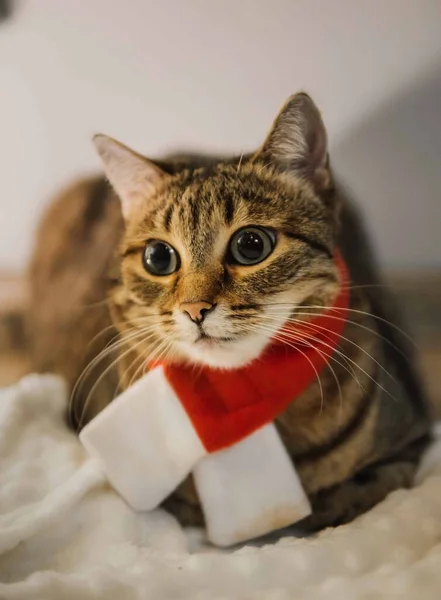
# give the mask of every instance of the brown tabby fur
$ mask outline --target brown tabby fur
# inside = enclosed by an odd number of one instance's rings
[[[78,429],[116,396],[117,392],[144,374],[147,357],[167,356],[170,361],[185,358],[185,351],[172,342],[179,336],[173,312],[184,301],[207,300],[225,308],[230,335],[240,338],[272,321],[263,311],[280,315],[281,303],[292,303],[291,316],[306,320],[333,301],[339,287],[335,264],[328,254],[340,247],[351,274],[350,313],[338,351],[320,377],[275,421],[315,510],[301,525],[306,530],[347,522],[384,498],[394,488],[410,486],[420,453],[429,439],[430,417],[414,366],[413,353],[391,320],[396,310],[382,290],[358,216],[333,182],[326,153],[326,139],[319,115],[307,95],[294,96],[283,109],[263,147],[253,155],[231,159],[199,157],[176,157],[154,162],[161,176],[153,191],[146,194],[123,222],[118,198],[102,178],[82,181],[70,188],[51,205],[39,229],[31,271],[33,309],[30,319],[35,367],[41,371],[54,371],[66,377],[73,392],[71,418]],[[225,266],[223,255],[232,233],[242,226],[260,224],[277,230],[279,240],[271,257],[253,267]],[[173,245],[182,257],[182,268],[166,278],[149,275],[143,267],[141,258],[147,239],[162,239]],[[202,524],[202,513],[190,478],[164,504],[185,524]],[[302,293],[303,299],[296,309],[293,298]]]

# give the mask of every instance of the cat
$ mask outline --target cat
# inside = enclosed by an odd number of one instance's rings
[[[148,360],[187,361],[229,371],[257,359],[285,324],[309,320],[331,305],[340,288],[334,257],[337,250],[343,256],[349,271],[350,308],[340,345],[316,380],[275,420],[278,432],[295,465],[314,512],[300,524],[306,532],[345,523],[371,508],[394,489],[411,486],[418,461],[430,439],[431,415],[417,369],[414,352],[398,320],[396,307],[381,281],[362,222],[332,173],[327,146],[327,134],[319,111],[309,95],[300,92],[289,98],[276,118],[262,146],[253,153],[235,157],[177,155],[151,161],[109,137],[100,134],[93,139],[107,174],[75,183],[50,205],[39,228],[30,273],[32,308],[29,318],[34,369],[58,373],[66,378],[72,393],[70,416],[77,431],[145,371]],[[163,504],[184,525],[203,525],[203,515],[190,477]]]

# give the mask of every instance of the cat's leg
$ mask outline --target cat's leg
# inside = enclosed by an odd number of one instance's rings
[[[364,513],[380,502],[391,492],[400,488],[408,488],[412,486],[413,480],[417,465],[417,461],[409,461],[404,460],[394,462],[384,463],[368,467],[356,474],[353,478],[331,488],[321,490],[310,498],[313,513],[297,525],[302,532],[312,532],[326,527],[337,526],[351,521],[358,516]]]

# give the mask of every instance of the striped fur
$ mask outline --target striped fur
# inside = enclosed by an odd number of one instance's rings
[[[350,314],[339,348],[320,377],[276,421],[279,432],[296,465],[315,512],[301,526],[307,531],[348,521],[378,502],[394,488],[410,485],[418,459],[429,438],[430,416],[415,366],[413,352],[396,323],[396,308],[382,287],[359,217],[332,178],[326,148],[326,135],[317,109],[304,93],[291,98],[280,113],[265,143],[256,153],[238,158],[192,157],[181,156],[153,162],[133,153],[133,168],[142,170],[135,176],[109,160],[106,138],[100,142],[108,175],[124,204],[125,225],[115,195],[102,179],[82,182],[53,203],[40,228],[31,273],[34,309],[30,319],[36,368],[63,373],[73,389],[71,417],[78,429],[121,390],[143,374],[147,359],[166,355],[169,360],[212,361],[228,359],[230,367],[253,358],[248,351],[275,336],[289,319],[307,321],[334,300],[340,286],[332,256],[337,246],[342,252],[351,273]],[[247,225],[265,225],[278,233],[275,251],[262,263],[252,266],[230,265],[227,259],[228,242],[235,231]],[[218,339],[214,345],[226,349],[218,354],[209,347],[197,355],[179,314],[179,303],[197,300],[209,301],[217,306],[206,324]],[[142,256],[147,239],[161,239],[171,244],[181,254],[181,268],[172,275],[157,278],[143,269]],[[192,481],[188,479],[165,504],[185,524],[201,524],[202,516]],[[127,154],[130,165],[131,151],[120,145],[118,151]]]

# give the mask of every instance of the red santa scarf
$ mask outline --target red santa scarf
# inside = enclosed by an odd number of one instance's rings
[[[315,380],[320,372],[327,364],[340,341],[347,317],[348,301],[347,271],[341,256],[337,253],[336,260],[342,284],[340,292],[332,307],[305,324],[288,325],[282,328],[276,339],[271,342],[261,357],[245,367],[227,370],[204,367],[196,369],[192,366],[169,364],[163,364],[165,376],[175,391],[207,451],[212,452],[230,446],[267,423],[271,422]]]
[[[196,370],[188,366],[166,364],[157,366],[121,394],[82,430],[80,440],[99,464],[111,484],[134,510],[150,510],[155,508],[192,472],[205,517],[208,539],[216,545],[229,545],[253,538],[298,521],[310,514],[311,508],[294,465],[279,436],[273,420],[312,383],[326,365],[338,346],[347,317],[348,305],[347,271],[342,260],[338,254],[336,260],[340,274],[341,290],[333,305],[308,323],[283,327],[258,360],[242,368],[230,370],[219,370],[206,367]]]

